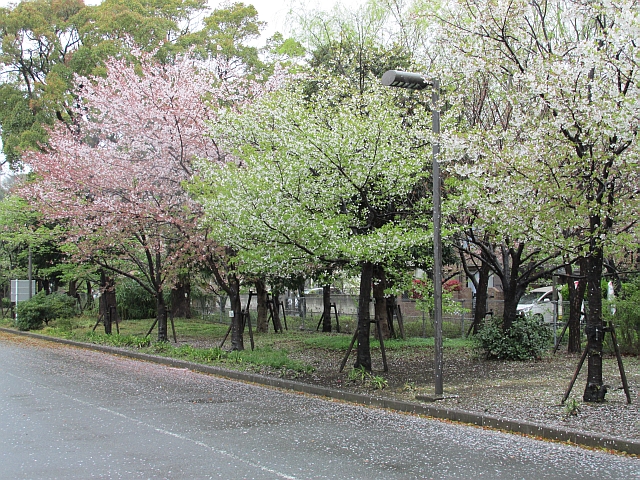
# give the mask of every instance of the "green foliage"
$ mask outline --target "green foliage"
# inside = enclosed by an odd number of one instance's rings
[[[237,2],[220,9],[214,9],[210,15],[204,19],[204,29],[198,33],[200,40],[197,49],[206,49],[208,56],[221,56],[227,59],[231,63],[242,63],[251,70],[261,67],[257,48],[248,44],[253,40],[257,39],[266,23],[258,20],[258,13],[253,5]]]
[[[578,415],[579,412],[580,414],[580,407],[579,409],[580,404],[575,398],[571,398],[566,401],[564,409],[565,409],[565,414],[568,416],[574,416]]]
[[[612,304],[615,305],[615,315],[611,308],[603,307],[603,314],[605,319],[613,322],[616,328],[618,343],[622,352],[636,355],[640,354],[640,275],[630,282],[622,284],[621,292]]]
[[[135,281],[127,279],[117,284],[116,289],[116,299],[119,317],[123,319],[143,319],[154,318],[156,315],[156,300],[152,295]]]
[[[373,389],[377,390],[381,390],[388,386],[388,381],[381,376],[370,376],[369,381],[369,383]]]
[[[362,382],[366,379],[367,373],[364,367],[362,366],[358,366],[360,367],[353,368],[349,371],[348,376],[349,380],[354,381],[358,381]]]
[[[206,348],[197,348],[187,344],[177,347],[167,342],[151,343],[150,337],[135,335],[106,335],[102,333],[90,332],[80,337],[75,337],[81,341],[86,341],[97,344],[140,349],[151,354],[181,359],[196,363],[218,365],[241,365],[243,369],[252,367],[266,367],[278,370],[300,372],[313,372],[313,367],[290,359],[286,350],[280,349],[276,350],[269,347],[259,348],[253,351],[248,350],[227,352],[218,347]]]
[[[304,345],[316,348],[324,348],[330,350],[346,351],[351,341],[351,337],[346,335],[338,334],[323,334],[304,339]],[[401,350],[411,348],[420,348],[433,347],[434,343],[433,338],[421,338],[418,336],[409,336],[406,340],[398,339],[390,339],[384,341],[385,350]],[[443,346],[447,348],[458,349],[469,348],[473,346],[473,341],[469,339],[453,338],[443,338]],[[379,348],[379,340],[371,339],[370,344],[371,348]],[[412,322],[404,325],[406,330],[407,325],[419,325],[419,322]]]
[[[76,315],[75,299],[63,294],[53,294],[47,295],[43,292],[40,292],[27,301],[19,302],[17,308],[17,312],[16,327],[20,330],[32,330],[41,328],[44,323],[48,324],[48,321],[59,318],[69,318]]]
[[[350,381],[360,383],[364,385],[367,385],[376,390],[384,389],[388,385],[388,381],[381,376],[375,376],[366,371],[364,367],[360,366],[351,369],[348,374],[348,378]]]
[[[91,343],[107,345],[118,347],[126,347],[141,348],[148,347],[152,344],[149,338],[135,335],[126,335],[114,334],[108,335],[103,333],[90,332],[82,339]]]
[[[502,318],[493,318],[487,321],[476,336],[476,340],[488,359],[515,360],[523,361],[533,359],[539,359],[544,351],[549,345],[551,337],[551,332],[541,321],[529,316],[516,318],[509,330],[505,332],[502,327]]]

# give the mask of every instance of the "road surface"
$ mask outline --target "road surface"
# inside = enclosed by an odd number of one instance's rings
[[[0,333],[0,479],[209,479],[467,479],[640,479],[640,460],[502,433],[289,393],[92,351]]]

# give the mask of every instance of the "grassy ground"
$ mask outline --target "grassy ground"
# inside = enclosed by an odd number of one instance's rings
[[[72,319],[56,320],[33,333],[38,333],[85,342],[137,349],[147,353],[184,359],[196,362],[259,371],[264,367],[278,370],[309,373],[315,370],[314,352],[319,358],[331,351],[333,356],[346,354],[352,339],[351,333],[340,333],[323,334],[315,331],[316,321],[312,318],[304,321],[297,317],[287,318],[288,329],[279,334],[254,332],[255,349],[251,351],[249,334],[246,329],[244,337],[245,350],[241,352],[230,352],[230,338],[221,346],[224,337],[228,330],[228,325],[200,319],[174,319],[177,342],[156,342],[157,330],[146,336],[153,323],[153,319],[120,321],[118,334],[113,324],[113,335],[104,335],[104,328],[101,324],[94,330],[96,316],[88,315]],[[410,355],[418,351],[422,353],[433,349],[433,338],[410,337],[405,340],[393,339],[385,342],[386,351]],[[464,339],[445,339],[445,348],[468,350],[472,348],[472,341]],[[371,339],[372,356],[379,356],[380,346],[379,341]],[[0,319],[0,325],[11,328],[14,324],[10,318]],[[173,341],[172,327],[168,324],[169,336]]]

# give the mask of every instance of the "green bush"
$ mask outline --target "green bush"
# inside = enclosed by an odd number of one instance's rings
[[[498,318],[489,319],[480,330],[476,336],[476,340],[488,359],[517,360],[523,360],[538,359],[549,345],[551,338],[551,332],[541,321],[530,316],[516,318],[509,331],[505,332],[502,327],[502,319]]]
[[[49,321],[59,318],[69,318],[76,315],[76,300],[64,294],[53,293],[47,296],[44,292],[40,292],[27,301],[19,302],[16,309],[17,313],[16,324],[17,329],[24,331],[38,329],[42,327],[43,323],[48,324]]]
[[[154,318],[156,315],[156,301],[153,295],[143,288],[135,281],[128,279],[120,282],[116,286],[116,298],[118,313],[119,317],[123,319],[143,319]]]
[[[616,328],[616,334],[619,346],[623,353],[632,354],[640,354],[640,277],[636,277],[630,282],[622,283],[622,288],[620,294],[612,303],[615,307],[615,312],[613,314],[609,305],[604,305],[603,314],[605,319],[613,321]],[[608,336],[604,337],[608,340]]]

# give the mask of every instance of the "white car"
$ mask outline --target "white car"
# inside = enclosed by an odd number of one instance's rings
[[[540,319],[547,323],[552,323],[554,320],[555,306],[553,300],[553,286],[537,288],[522,296],[517,306],[517,313],[523,315],[528,314]],[[562,316],[562,296],[558,291],[558,308],[557,312],[559,321]]]
[[[304,291],[305,296],[314,295],[323,295],[323,289],[322,287],[319,287],[310,289]],[[333,295],[340,295],[344,293],[341,290],[337,288],[332,286],[330,289],[330,294]]]

